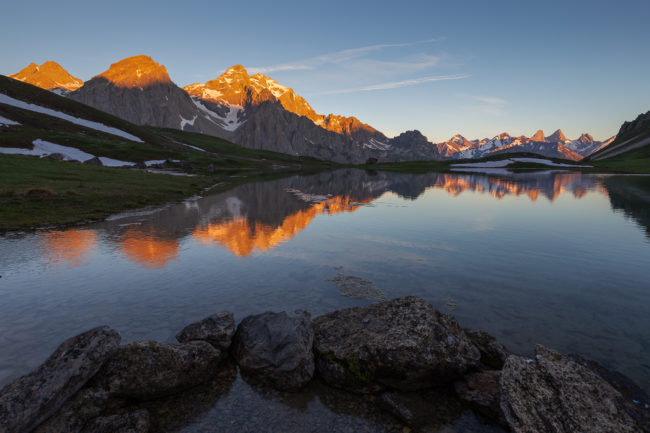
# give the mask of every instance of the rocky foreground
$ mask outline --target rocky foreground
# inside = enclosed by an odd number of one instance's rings
[[[336,311],[313,319],[304,311],[259,314],[244,318],[236,328],[233,313],[220,312],[188,326],[177,334],[178,344],[164,344],[151,341],[135,342],[120,346],[120,334],[106,326],[96,328],[67,340],[37,369],[0,390],[0,433],[105,432],[142,433],[152,431],[150,413],[143,403],[182,392],[216,378],[228,358],[235,360],[244,376],[284,391],[298,390],[317,376],[328,385],[357,394],[374,394],[378,405],[412,429],[424,429],[452,401],[472,409],[485,421],[515,432],[650,432],[650,400],[647,394],[627,378],[577,355],[564,355],[537,345],[534,359],[529,359],[511,354],[491,336],[481,331],[463,329],[453,317],[441,313],[419,297],[405,297],[379,303]]]

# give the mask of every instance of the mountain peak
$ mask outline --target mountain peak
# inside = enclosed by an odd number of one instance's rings
[[[578,141],[585,144],[589,143],[593,143],[594,141],[593,137],[589,134],[587,133],[583,133],[578,139]]]
[[[77,89],[83,85],[83,81],[71,75],[62,67],[57,63],[53,61],[46,61],[40,66],[33,62],[16,74],[9,75],[9,77],[49,90],[58,88],[72,91]]]
[[[104,78],[119,87],[125,87],[129,88],[138,87],[142,88],[161,83],[166,84],[172,83],[170,78],[164,65],[160,65],[150,57],[145,55],[136,55],[138,56],[129,57],[112,64],[108,70],[96,76]]]
[[[510,134],[506,132],[504,132],[494,137],[494,139],[499,139],[503,140],[504,139],[511,138]]]
[[[561,130],[562,129],[558,129],[552,134],[546,138],[547,141],[552,142],[563,142],[563,143],[567,141],[566,137]]]
[[[544,133],[540,128],[534,135],[530,137],[530,140],[536,142],[542,142],[546,141],[544,134]]]

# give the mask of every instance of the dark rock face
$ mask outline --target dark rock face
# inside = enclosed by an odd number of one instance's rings
[[[314,372],[314,358],[312,350],[312,345],[314,337],[311,321],[310,314],[300,309],[291,314],[285,312],[277,313],[270,312],[246,317],[239,325],[233,340],[232,352],[240,367],[244,372],[257,376],[281,390],[295,390],[301,387],[311,380]]]
[[[535,359],[531,360],[512,355],[507,358],[501,376],[501,409],[510,428],[514,433],[533,432],[574,433],[637,432],[642,431],[642,427],[625,410],[625,403],[620,393],[600,376],[573,359],[538,345],[535,349],[536,354]]]
[[[354,392],[375,392],[387,387],[403,390],[417,390],[439,385],[452,381],[479,363],[480,352],[470,341],[454,318],[439,312],[424,300],[413,296],[409,296],[364,307],[357,307],[336,311],[314,319],[314,351],[317,358],[316,365],[319,373],[324,380],[334,386],[346,388]]]
[[[54,153],[47,155],[46,158],[49,159],[60,161],[64,160],[64,155],[60,153]]]
[[[93,377],[106,361],[117,351],[121,337],[116,331],[106,326],[102,326],[68,339],[35,371],[18,379],[0,390],[0,432],[29,432],[53,414],[92,377]]]
[[[100,157],[94,157],[85,161],[84,160],[84,164],[96,166],[103,166],[103,164],[99,158]]]
[[[460,416],[465,409],[460,400],[446,387],[423,391],[411,392],[383,392],[377,399],[377,403],[380,408],[410,427],[423,432],[448,431],[441,428],[450,424]]]
[[[508,355],[508,351],[502,344],[498,343],[494,337],[487,333],[479,330],[465,329],[465,333],[475,346],[479,349],[481,357],[480,360],[484,365],[490,368],[498,370],[502,368]]]
[[[215,369],[222,356],[221,352],[207,343],[202,341],[179,345],[165,344],[149,341],[140,341],[121,346],[116,353],[99,372],[96,377],[97,383],[107,390],[111,396],[128,397],[145,400],[172,394],[195,386],[209,379],[215,373]]]
[[[191,341],[205,341],[209,343],[214,347],[224,352],[228,350],[231,344],[233,336],[235,332],[235,322],[233,313],[226,311],[221,311],[198,322],[191,324],[186,327],[176,335],[176,339],[181,343],[187,343]]]
[[[147,433],[149,430],[149,413],[145,410],[137,410],[122,414],[118,414],[94,418],[82,431],[82,433]]]
[[[497,370],[489,370],[480,372],[468,374],[455,384],[456,393],[460,399],[469,404],[475,411],[492,420],[505,425],[505,419],[500,408],[500,380],[501,372]]]

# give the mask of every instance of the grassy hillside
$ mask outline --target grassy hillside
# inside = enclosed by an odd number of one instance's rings
[[[56,110],[80,118],[97,122],[119,129],[142,139],[143,143],[128,140],[124,138],[82,126],[51,116],[0,103],[0,116],[19,122],[20,125],[0,127],[0,147],[31,148],[35,138],[77,148],[94,155],[135,162],[151,160],[179,160],[165,164],[166,170],[191,172],[192,177],[147,173],[138,169],[100,167],[28,156],[0,154],[0,231],[55,224],[65,224],[103,218],[114,212],[178,200],[192,195],[211,185],[218,184],[223,187],[268,176],[285,176],[294,172],[320,170],[334,165],[326,162],[272,152],[243,148],[220,138],[175,130],[135,125],[111,115],[28,84],[0,76],[0,92],[17,99]]]

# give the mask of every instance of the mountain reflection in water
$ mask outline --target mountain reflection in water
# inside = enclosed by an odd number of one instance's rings
[[[443,190],[455,197],[467,191],[483,194],[499,199],[510,196],[525,196],[535,203],[541,196],[552,202],[562,195],[569,194],[578,200],[590,192],[610,196],[612,208],[623,210],[627,216],[635,219],[650,232],[647,201],[650,191],[650,186],[642,184],[628,190],[625,182],[616,181],[619,176],[601,178],[576,172],[514,173],[506,176],[463,173],[431,173],[419,175],[410,175],[382,172],[378,173],[355,170],[341,170],[305,177],[299,176],[274,181],[244,185],[223,193],[169,207],[149,215],[128,217],[94,225],[92,229],[102,229],[111,233],[109,240],[116,244],[126,259],[145,268],[160,269],[179,256],[179,241],[186,237],[204,245],[215,245],[226,249],[236,256],[245,257],[255,253],[268,251],[291,239],[306,228],[317,216],[352,212],[382,196],[385,192],[392,192],[403,198],[416,199],[430,188]],[[96,248],[97,232],[87,230],[50,231],[42,233],[43,248],[52,262],[76,266],[83,264],[83,258]]]

